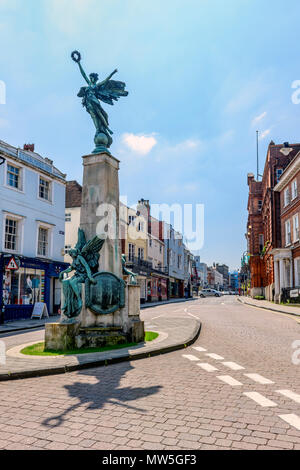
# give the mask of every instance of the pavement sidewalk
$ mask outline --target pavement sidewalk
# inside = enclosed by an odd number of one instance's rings
[[[60,316],[50,316],[50,318],[38,320],[35,319],[19,320],[12,322],[8,322],[3,325],[0,325],[0,333],[9,333],[17,331],[35,329],[43,327],[46,323],[50,323],[59,321]],[[151,308],[168,304],[185,302],[188,301],[197,300],[192,298],[186,299],[181,298],[179,299],[173,299],[165,301],[155,302],[151,302],[141,305],[140,308],[143,309]]]
[[[264,300],[259,300],[253,299],[249,297],[238,297],[238,301],[246,305],[254,306],[260,308],[273,311],[276,312],[287,314],[300,317],[300,308],[298,307],[286,306],[277,304]]]
[[[162,317],[158,318],[153,321],[145,323],[145,329],[149,331],[154,331],[159,333],[159,337],[154,341],[140,344],[134,347],[96,353],[62,356],[26,356],[19,353],[26,345],[19,345],[11,348],[6,351],[6,363],[0,366],[0,381],[3,381],[49,375],[60,374],[77,370],[103,366],[107,366],[114,363],[141,359],[185,348],[190,345],[197,339],[201,329],[201,323],[197,320],[190,317],[171,317],[173,318]]]

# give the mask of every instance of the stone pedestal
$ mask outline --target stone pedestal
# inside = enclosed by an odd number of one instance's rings
[[[119,182],[118,178],[119,160],[106,152],[83,156],[83,179],[80,227],[85,233],[86,240],[92,240],[96,235],[100,238],[106,240],[100,252],[99,272],[113,273],[118,279],[122,279],[122,266],[119,233]],[[100,347],[108,345],[123,344],[127,342],[144,342],[144,323],[140,321],[140,286],[132,285],[128,279],[125,283],[125,303],[122,289],[122,302],[113,304],[113,308],[119,308],[112,313],[96,314],[98,306],[97,301],[101,302],[101,296],[94,295],[94,304],[85,301],[85,285],[82,283],[82,299],[83,307],[80,314],[76,319],[76,325],[70,324],[64,314],[61,315],[61,324],[46,324],[46,347],[54,350],[89,347]],[[63,294],[61,305],[64,305]],[[120,289],[124,288],[123,281]],[[92,291],[88,290],[87,295]],[[89,309],[86,305],[90,305]]]
[[[106,241],[101,251],[101,255],[99,265],[99,271],[109,271],[121,278],[122,273],[119,232],[119,181],[118,177],[119,165],[119,160],[108,153],[104,152],[98,154],[94,154],[83,156],[83,165],[84,169],[83,174],[82,199],[80,226],[84,231],[88,241],[97,235],[101,238],[106,238]]]
[[[57,323],[49,323],[45,325],[45,349],[57,351],[74,349],[76,347],[76,343],[75,338],[79,331],[79,322],[69,324]]]

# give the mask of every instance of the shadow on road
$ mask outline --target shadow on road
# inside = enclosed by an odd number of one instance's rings
[[[131,387],[119,388],[121,379],[133,368],[129,362],[125,362],[114,366],[104,367],[96,369],[90,369],[85,371],[81,371],[77,374],[89,376],[90,382],[76,382],[70,385],[63,385],[68,392],[70,398],[76,398],[80,401],[65,409],[61,414],[48,418],[43,421],[43,425],[52,428],[62,425],[69,414],[84,405],[88,405],[87,410],[100,410],[108,403],[140,412],[145,410],[129,405],[128,402],[147,397],[159,392],[162,386],[154,386],[146,388],[138,387]],[[93,383],[95,380],[96,377],[97,383]]]

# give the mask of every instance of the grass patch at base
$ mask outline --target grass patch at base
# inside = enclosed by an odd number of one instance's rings
[[[159,335],[158,333],[149,331],[147,332],[145,332],[145,341],[149,341],[148,342],[155,340]]]
[[[104,352],[112,350],[121,349],[130,347],[137,346],[137,343],[128,343],[116,345],[102,347],[96,348],[86,348],[70,350],[62,351],[53,351],[44,349],[45,345],[45,342],[41,342],[28,346],[21,350],[21,353],[25,355],[38,356],[47,356],[70,355],[76,355],[89,353]],[[145,341],[150,342],[157,338],[160,334],[153,332],[145,332]]]

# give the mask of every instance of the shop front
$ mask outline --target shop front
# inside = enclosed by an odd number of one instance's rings
[[[184,296],[184,281],[182,280],[177,279],[173,278],[170,278],[169,288],[170,290],[169,294],[170,298],[183,298]]]
[[[147,301],[150,302],[160,301],[167,300],[168,296],[167,284],[168,280],[167,277],[162,277],[161,275],[152,273],[150,278],[148,278],[147,283],[147,289],[148,293],[147,297]]]
[[[4,303],[5,307],[5,321],[9,321],[30,318],[33,310],[34,304],[38,302],[46,303],[49,314],[59,313],[60,303],[61,286],[58,279],[60,272],[68,267],[67,263],[55,262],[33,258],[19,257],[5,254],[1,254],[0,259],[0,304]]]

